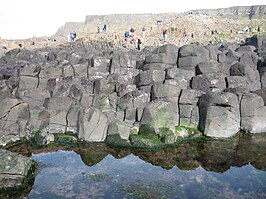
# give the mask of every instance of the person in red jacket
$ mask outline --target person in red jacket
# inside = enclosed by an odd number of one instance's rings
[[[163,41],[166,42],[168,35],[168,30],[165,28],[163,31]]]

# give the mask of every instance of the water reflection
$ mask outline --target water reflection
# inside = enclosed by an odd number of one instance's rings
[[[214,140],[210,141],[185,143],[177,147],[166,148],[156,151],[139,151],[111,148],[102,143],[83,144],[72,148],[65,147],[51,146],[44,149],[19,148],[21,153],[28,154],[33,152],[32,158],[38,162],[40,166],[39,172],[35,179],[34,185],[28,197],[31,198],[164,198],[258,198],[266,198],[266,133],[253,135],[245,134],[240,134],[228,140]],[[19,149],[13,148],[14,152]]]
[[[247,164],[251,164],[256,168],[262,170],[266,170],[266,133],[262,134],[257,134],[253,135],[247,134],[241,134],[233,138],[226,140],[216,140],[186,143],[183,144],[178,147],[171,147],[156,151],[143,151],[123,150],[108,148],[105,144],[89,145],[85,147],[80,147],[74,150],[80,155],[82,160],[86,165],[91,166],[99,162],[109,154],[111,154],[117,159],[125,157],[131,153],[141,158],[141,159],[154,165],[160,166],[166,169],[170,169],[176,166],[182,170],[191,170],[200,166],[209,171],[224,172],[232,166],[240,167]]]
[[[164,169],[159,166],[155,166],[142,160],[138,157],[132,154],[120,159],[115,159],[112,155],[108,155],[100,162],[93,166],[89,167],[83,163],[79,155],[72,151],[59,151],[57,152],[33,155],[33,158],[42,165],[42,168],[37,176],[32,190],[28,198],[164,198],[211,198],[215,197],[222,198],[266,198],[266,172],[255,169],[252,165],[247,165],[240,168],[233,167],[229,170],[223,173],[209,172],[205,170],[200,166],[194,170],[188,171],[183,171],[176,167],[169,170]]]

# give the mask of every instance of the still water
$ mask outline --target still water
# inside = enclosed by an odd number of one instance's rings
[[[79,145],[69,147],[54,145],[39,149],[33,148],[27,146],[9,149],[29,156],[38,163],[38,170],[34,180],[22,197],[29,198],[45,198],[53,199],[62,198],[104,198],[108,199],[131,198],[180,198],[184,199],[189,198],[205,199],[209,198],[248,199],[266,199],[266,133],[253,135],[241,134],[227,140],[214,140],[185,143],[175,146],[152,151],[112,148],[103,143],[77,144]]]
[[[40,164],[41,168],[35,180],[34,186],[27,198],[215,198],[266,198],[266,172],[256,169],[250,164],[240,167],[242,168],[232,167],[223,173],[207,171],[200,166],[195,169],[187,171],[180,170],[176,166],[168,170],[164,169],[159,166],[155,166],[142,160],[138,157],[132,154],[120,159],[115,159],[112,155],[108,155],[100,162],[93,166],[88,166],[84,164],[79,155],[72,151],[59,151],[50,153],[33,155],[32,158]]]

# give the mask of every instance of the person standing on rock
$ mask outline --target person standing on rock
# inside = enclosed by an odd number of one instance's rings
[[[145,27],[143,27],[142,30],[142,37],[145,38]]]
[[[140,38],[138,38],[137,43],[137,49],[140,50],[140,46],[142,43]]]
[[[100,28],[101,27],[97,26],[97,32],[100,33]]]
[[[128,41],[129,35],[129,31],[125,31],[124,35],[125,39],[125,41]]]
[[[163,42],[166,42],[167,41],[168,33],[167,29],[165,28],[163,31]]]
[[[104,33],[107,33],[107,25],[104,25],[103,29]]]

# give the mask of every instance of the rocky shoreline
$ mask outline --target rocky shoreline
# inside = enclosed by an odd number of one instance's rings
[[[0,75],[1,79],[0,100],[1,107],[0,114],[0,145],[31,137],[38,131],[47,143],[54,140],[53,133],[72,133],[80,140],[96,142],[104,141],[113,136],[117,136],[134,146],[138,145],[151,146],[156,145],[157,140],[148,141],[153,136],[161,143],[172,144],[183,138],[188,137],[208,136],[218,138],[227,138],[236,134],[241,130],[252,133],[266,132],[266,122],[265,89],[266,85],[265,60],[266,35],[257,35],[247,39],[245,44],[230,43],[219,45],[198,46],[194,45],[186,45],[179,48],[171,44],[167,44],[155,49],[151,47],[145,47],[142,51],[123,49],[114,49],[107,46],[103,48],[96,44],[92,45],[81,41],[71,43],[65,46],[37,49],[30,51],[26,49],[13,49],[0,59]]]

